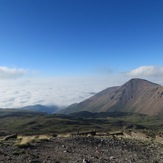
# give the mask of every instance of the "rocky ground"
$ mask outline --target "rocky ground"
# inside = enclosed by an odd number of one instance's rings
[[[135,163],[133,162],[140,163],[163,163],[163,148],[161,145],[150,142],[144,142],[136,140],[127,139],[111,138],[105,138],[83,137],[72,137],[68,138],[53,138],[47,141],[39,141],[33,142],[30,146],[26,147],[19,147],[14,145],[14,140],[8,140],[4,142],[1,142],[0,147],[0,163]]]

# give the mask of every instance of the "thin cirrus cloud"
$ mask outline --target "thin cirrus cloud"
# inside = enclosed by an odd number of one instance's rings
[[[4,66],[0,66],[0,79],[11,79],[18,78],[24,76],[27,72],[27,70],[19,68],[11,68]]]
[[[159,76],[163,75],[163,67],[151,66],[141,66],[137,68],[130,71],[126,73],[127,76],[132,77],[161,77]]]

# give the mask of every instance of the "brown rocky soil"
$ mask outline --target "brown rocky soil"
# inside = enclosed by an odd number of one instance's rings
[[[129,139],[118,138],[84,137],[72,137],[68,138],[53,138],[47,141],[40,141],[34,142],[30,145],[26,147],[21,147],[15,146],[15,140],[9,140],[1,142],[0,147],[0,163],[135,163],[163,163],[163,147],[160,145],[152,142]]]

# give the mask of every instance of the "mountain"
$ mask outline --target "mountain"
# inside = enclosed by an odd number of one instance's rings
[[[163,111],[163,86],[159,85],[143,79],[142,79],[135,78],[130,80],[121,86],[117,86],[108,88],[85,100],[84,101],[74,105],[72,105],[65,109],[60,112],[60,113],[65,114],[69,114],[75,112],[85,111],[94,112],[125,112],[131,112],[149,115],[157,115],[161,113],[162,115]]]
[[[56,113],[59,109],[59,107],[55,106],[50,106],[36,105],[32,105],[30,106],[26,106],[19,109],[24,110],[26,110],[38,112],[44,112],[50,114]]]

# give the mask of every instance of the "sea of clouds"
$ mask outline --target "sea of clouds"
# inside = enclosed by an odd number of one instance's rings
[[[130,79],[136,77],[144,78],[159,84],[163,84],[163,67],[149,66],[142,66],[137,68],[130,71],[117,74],[118,75],[109,74],[105,76],[87,77],[81,77],[49,78],[27,77],[27,70],[21,69],[12,68],[4,67],[0,67],[0,108],[16,108],[31,105],[41,104],[44,105],[55,105],[60,107],[64,107],[72,104],[80,102],[92,96],[102,90],[112,86],[118,86],[126,82]]]
[[[23,107],[23,106],[39,104],[46,105],[55,105],[63,107],[66,106],[82,101],[87,98],[104,89],[112,85],[110,84],[112,83],[101,81],[78,81],[74,80],[58,79],[45,79],[47,80],[42,79],[38,80],[39,79],[25,79],[27,80],[1,81],[0,84],[0,107],[3,108],[10,108]]]

